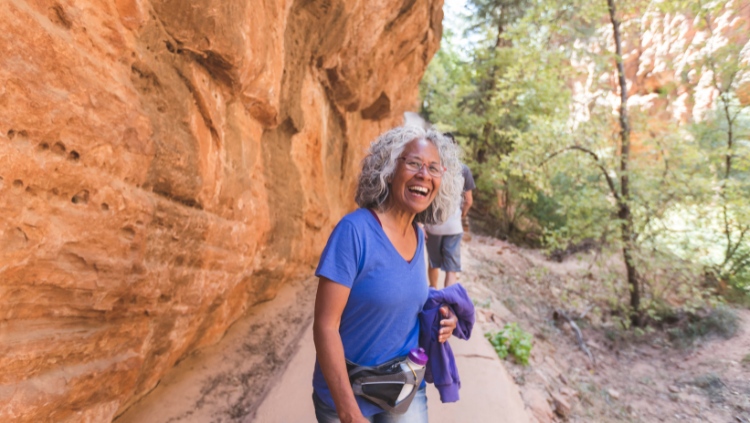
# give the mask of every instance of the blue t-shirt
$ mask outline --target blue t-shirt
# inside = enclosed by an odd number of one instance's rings
[[[418,245],[414,256],[409,262],[401,256],[390,241],[373,214],[368,209],[359,209],[344,217],[334,229],[322,254],[316,273],[317,277],[324,277],[351,289],[347,303],[343,311],[339,329],[346,359],[355,363],[368,366],[381,364],[394,358],[408,354],[409,350],[418,346],[419,328],[418,315],[426,301],[428,296],[423,234],[421,230],[417,230]],[[334,402],[319,366],[316,360],[313,378],[313,387],[319,398],[328,405],[335,408]],[[380,413],[382,409],[359,397],[355,397],[365,417]]]

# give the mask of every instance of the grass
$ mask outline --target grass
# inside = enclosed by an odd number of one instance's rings
[[[471,299],[473,303],[476,308],[488,309],[490,308],[492,303],[492,299],[491,298],[487,298],[487,299],[483,301],[479,301],[475,299]]]
[[[750,291],[736,287],[730,286],[727,291],[722,294],[722,295],[727,302],[746,308],[750,309]]]
[[[713,402],[721,402],[723,399],[723,390],[726,386],[722,380],[716,375],[712,373],[699,376],[688,383],[705,391],[709,398]]]
[[[693,314],[688,314],[673,327],[666,330],[670,341],[674,344],[681,347],[687,347],[691,346],[699,339],[713,335],[717,335],[723,338],[728,339],[734,336],[737,332],[739,328],[739,319],[736,313],[731,308],[724,306],[718,306],[705,315]]]

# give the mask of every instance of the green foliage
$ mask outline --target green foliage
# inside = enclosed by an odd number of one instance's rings
[[[736,313],[731,309],[725,306],[718,306],[706,314],[696,313],[689,313],[679,318],[676,324],[672,327],[667,329],[667,333],[671,341],[676,345],[680,347],[688,347],[693,345],[698,339],[712,335],[716,335],[726,339],[733,337],[737,332],[739,328],[739,319]]]
[[[539,38],[529,37],[529,32],[518,26],[531,2],[512,0],[483,0],[470,2],[469,7],[473,12],[472,31],[476,34],[477,46],[471,50],[459,53],[453,42],[454,37],[451,33],[447,42],[430,65],[421,84],[422,101],[420,114],[443,129],[452,131],[464,148],[467,163],[474,173],[478,186],[475,196],[475,207],[485,219],[486,232],[520,242],[538,239],[541,231],[538,227],[536,214],[552,212],[536,210],[535,203],[542,192],[535,180],[534,170],[516,166],[507,159],[519,142],[524,142],[524,134],[534,127],[537,119],[548,119],[552,114],[561,120],[568,114],[569,90],[558,73],[570,68],[563,52],[546,49]],[[537,236],[525,237],[528,232],[535,232]],[[548,195],[544,204],[549,204],[551,199]]]
[[[532,336],[519,327],[516,322],[505,324],[502,330],[494,333],[489,332],[484,335],[493,346],[496,352],[501,359],[505,359],[509,354],[515,357],[516,361],[523,365],[528,365],[529,360],[532,347]]]
[[[657,28],[659,16],[683,14],[702,35],[676,47],[694,52],[674,79],[654,88],[654,103],[642,101],[648,95],[639,92],[641,106],[631,100],[628,111],[633,143],[626,173],[622,169],[617,89],[612,79],[615,63],[606,1],[560,0],[469,0],[469,37],[448,33],[446,43],[430,65],[420,88],[422,95],[421,114],[442,129],[455,132],[477,183],[472,221],[494,236],[560,251],[593,239],[604,249],[604,256],[630,248],[643,296],[642,311],[648,316],[658,316],[666,298],[691,311],[712,302],[713,290],[750,295],[750,109],[738,94],[750,76],[750,67],[741,52],[749,37],[743,25],[712,39],[719,18],[737,15],[737,5],[727,1],[706,3],[680,0],[616,2],[624,40],[640,40],[646,28]],[[615,273],[605,284],[611,288],[611,299],[601,300],[625,317],[630,313],[620,299],[628,297],[629,289]],[[698,104],[698,91],[712,88],[714,103],[701,111],[679,117],[677,104]],[[629,235],[624,236],[621,206],[626,204],[632,215]],[[671,37],[680,37],[681,25],[661,29]],[[623,178],[629,181],[629,196],[620,199]],[[703,274],[711,274],[717,283],[705,285]],[[666,68],[678,68],[664,57]]]

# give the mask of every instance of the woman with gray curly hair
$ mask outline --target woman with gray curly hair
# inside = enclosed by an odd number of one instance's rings
[[[416,223],[439,224],[453,214],[458,206],[463,182],[457,146],[438,132],[417,127],[399,127],[382,134],[371,146],[363,164],[355,199],[360,208],[344,217],[336,226],[322,254],[316,273],[319,278],[313,328],[317,357],[313,378],[313,398],[318,422],[412,422],[427,423],[427,409],[424,383],[418,388],[407,411],[403,414],[388,411],[354,393],[348,376],[347,361],[362,366],[376,366],[405,355],[418,346],[420,326],[418,316],[429,295],[424,249],[424,234]],[[453,313],[444,307],[438,335],[440,342],[445,342],[456,328],[457,320]]]

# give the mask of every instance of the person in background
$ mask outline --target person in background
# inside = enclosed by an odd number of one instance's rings
[[[462,186],[458,146],[440,133],[418,127],[399,127],[384,133],[371,146],[364,160],[355,198],[360,208],[342,218],[333,231],[321,256],[316,272],[319,279],[315,304],[313,331],[317,357],[313,375],[313,401],[318,422],[427,423],[427,407],[424,384],[419,388],[405,415],[388,412],[354,394],[347,374],[346,359],[361,366],[376,366],[402,356],[418,346],[420,330],[419,315],[428,298],[428,286],[425,273],[424,236],[417,223],[436,224],[443,222],[458,209]],[[457,317],[446,305],[439,309],[438,342],[444,343],[457,327]]]
[[[466,218],[467,214],[473,203],[473,196],[472,191],[476,186],[470,170],[465,164],[461,164],[461,173],[463,177],[463,191],[461,195],[462,200],[460,208],[443,224],[425,224],[427,250],[429,259],[428,268],[429,285],[433,288],[438,288],[439,269],[445,272],[444,288],[457,282],[457,273],[461,271],[460,246],[463,233],[462,220]],[[455,138],[450,132],[443,134],[455,144]]]

